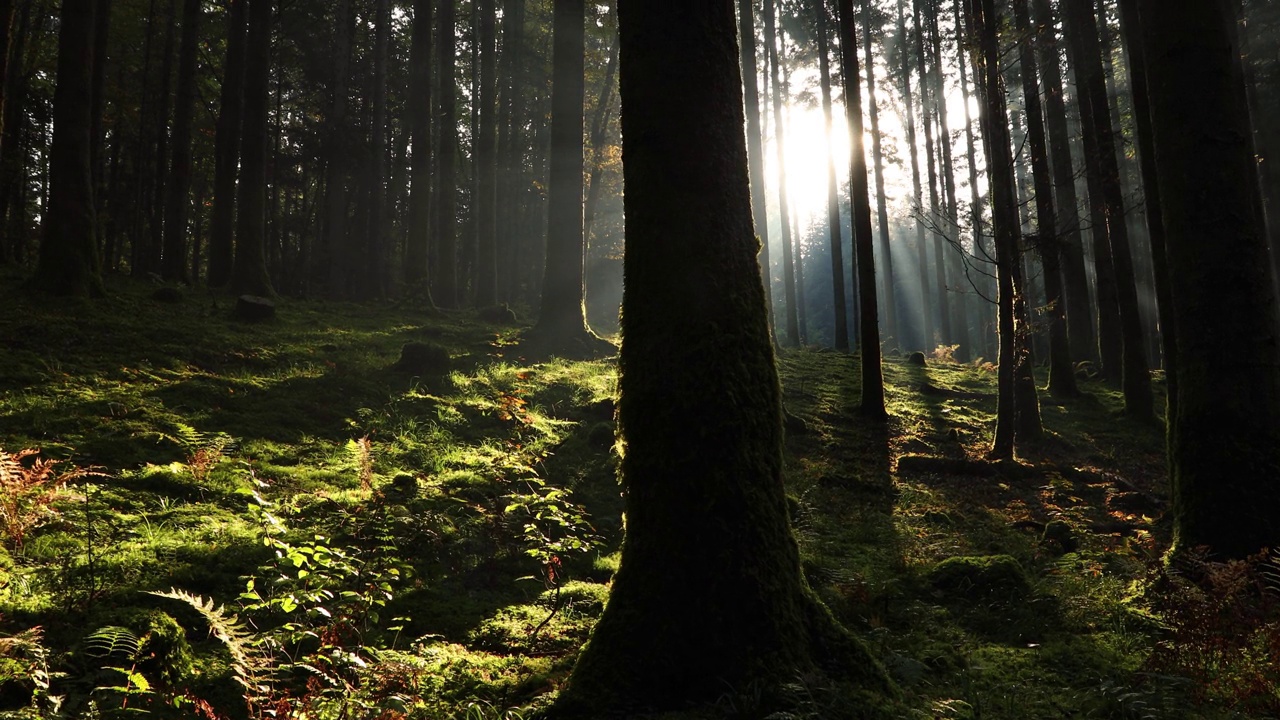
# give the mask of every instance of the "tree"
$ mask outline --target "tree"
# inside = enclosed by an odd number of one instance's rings
[[[494,0],[480,0],[478,37],[480,66],[479,105],[479,132],[476,141],[476,163],[478,176],[476,205],[477,243],[477,264],[475,302],[478,307],[495,306],[498,302],[497,281],[497,158],[496,149],[498,124],[496,95],[497,83],[495,63],[496,47],[496,9]]]
[[[610,599],[560,701],[564,715],[587,717],[676,708],[709,700],[753,680],[777,684],[819,664],[837,665],[872,689],[887,689],[887,680],[867,651],[837,625],[803,580],[783,493],[781,401],[752,224],[742,89],[732,0],[623,0],[619,3],[626,224],[626,270],[620,372],[619,422],[626,447],[621,472],[626,495],[627,533]]]
[[[893,269],[893,256],[891,251],[884,169],[884,158],[880,128],[878,103],[876,97],[875,60],[872,50],[872,2],[863,2],[863,45],[867,78],[867,96],[876,188],[877,211],[881,261],[883,266],[878,275],[883,279],[885,322],[886,335],[896,344],[901,344],[902,340],[899,330],[896,291]]]
[[[410,55],[410,94],[408,111],[412,135],[412,155],[411,184],[408,212],[404,277],[407,283],[424,285],[430,299],[428,263],[431,232],[429,207],[431,196],[431,107],[431,73],[432,37],[431,30],[432,0],[414,0]]]
[[[437,36],[435,45],[438,79],[437,88],[435,164],[434,209],[436,253],[432,279],[432,298],[444,308],[454,308],[458,305],[457,248],[457,190],[456,155],[458,143],[457,132],[456,13],[456,0],[439,0],[437,20]]]
[[[241,179],[239,184],[237,230],[231,285],[235,293],[272,297],[274,292],[266,266],[266,226],[268,114],[271,37],[273,6],[272,0],[249,0],[242,143]]]
[[[584,302],[584,264],[585,244],[583,218],[584,97],[585,7],[584,0],[555,0],[550,173],[548,192],[548,230],[541,309],[536,332],[557,344],[564,342],[589,342],[593,337],[587,327]]]
[[[835,348],[846,353],[850,350],[844,270],[842,225],[839,207],[839,185],[836,172],[834,154],[828,150],[827,155],[827,184],[828,192],[827,221],[832,273],[833,297],[835,324]],[[816,20],[817,47],[819,59],[819,78],[821,91],[825,133],[828,148],[833,147],[833,118],[830,61],[829,56],[826,0],[814,0]]]
[[[843,52],[843,79],[847,104],[846,113],[853,145],[850,172],[854,246],[860,296],[861,410],[864,415],[875,418],[887,417],[884,401],[874,257],[874,239],[871,218],[866,150],[864,142],[861,88],[853,6],[853,0],[839,0],[840,41]],[[864,28],[864,33],[869,33],[869,28]]]
[[[756,38],[752,0],[738,0],[739,41],[741,70],[744,83],[744,98],[747,121],[747,133],[753,217],[756,229],[761,239],[761,250],[760,261],[763,275],[766,304],[770,308],[769,316],[772,327],[773,307],[771,294],[769,243],[770,245],[764,163],[765,159],[760,92],[756,77],[757,67]],[[766,54],[766,65],[770,64]]]
[[[916,140],[915,103],[911,82],[911,55],[904,10],[906,0],[897,0],[897,21],[900,59],[899,80],[903,95],[906,135],[911,171],[913,213],[915,220],[916,239],[919,258],[919,273],[921,293],[921,349],[929,351],[935,339],[932,317],[932,304],[928,271],[928,254],[925,229],[922,219],[923,211],[923,198],[918,151]]]
[[[980,115],[991,185],[992,226],[995,239],[998,297],[999,360],[998,375],[997,424],[990,457],[1004,459],[1012,458],[1016,440],[1035,434],[1039,423],[1039,412],[1030,412],[1026,406],[1035,403],[1033,383],[1018,382],[1018,377],[1027,375],[1024,366],[1028,362],[1027,329],[1020,320],[1025,317],[1018,307],[1022,293],[1020,282],[1019,223],[1009,125],[997,30],[1001,22],[992,0],[968,0],[967,20],[970,34],[977,43],[975,79],[982,102]],[[1019,402],[1019,391],[1032,393],[1029,404],[1025,395]]]
[[[95,0],[63,0],[60,18],[56,85],[53,110],[54,130],[50,152],[48,201],[38,262],[31,284],[33,289],[58,295],[99,297],[105,294],[100,275],[90,163],[91,95],[95,17]]]
[[[219,112],[215,130],[215,174],[213,188],[213,203],[209,235],[208,283],[210,287],[222,287],[229,281],[233,261],[236,182],[239,163],[243,106],[246,21],[246,0],[230,0],[227,11],[227,29],[226,52],[220,97]]]
[[[1016,31],[1025,38],[1021,44],[1020,61],[1036,207],[1038,247],[1043,266],[1050,341],[1050,372],[1048,390],[1057,397],[1070,397],[1078,394],[1070,352],[1063,298],[1060,251],[1057,241],[1056,211],[1049,166],[1048,145],[1039,91],[1039,70],[1033,49],[1027,0],[1012,0]]]
[[[774,0],[764,0],[763,5],[766,50],[773,104],[776,155],[779,169],[778,189],[783,256],[783,281],[785,305],[785,341],[791,347],[799,344],[799,326],[798,307],[800,300],[797,294],[792,246],[793,234],[791,230],[791,209],[786,174],[786,151],[783,110],[783,85],[780,79],[780,57]],[[843,288],[841,276],[837,275],[836,294],[843,309]],[[838,346],[842,330],[843,314],[839,312],[836,317],[836,333]],[[768,277],[768,266],[765,266],[765,276]],[[847,348],[847,336],[843,347]]]
[[[195,81],[200,24],[202,12],[200,0],[183,0],[182,27],[177,84],[178,91],[173,128],[173,144],[170,176],[165,204],[165,226],[163,246],[162,277],[168,281],[188,282],[187,245],[188,220],[190,213],[190,201],[189,194],[192,176],[192,125],[197,89]]]
[[[1231,43],[1229,27],[1234,23],[1225,3],[1174,3],[1140,0],[1139,7],[1154,146],[1162,204],[1177,347],[1177,404],[1168,429],[1176,552],[1204,545],[1220,556],[1243,557],[1280,544],[1280,374],[1280,302],[1272,279],[1252,142],[1252,129],[1241,77],[1238,48]]]

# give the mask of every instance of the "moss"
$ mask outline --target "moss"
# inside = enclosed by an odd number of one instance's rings
[[[451,359],[448,349],[438,344],[429,342],[409,342],[402,347],[400,357],[393,367],[396,371],[426,376],[442,376],[449,372],[451,365]]]
[[[935,588],[948,594],[984,597],[1023,598],[1031,594],[1031,587],[1021,566],[1013,557],[1006,555],[966,556],[949,558],[937,564],[928,572],[928,581]]]

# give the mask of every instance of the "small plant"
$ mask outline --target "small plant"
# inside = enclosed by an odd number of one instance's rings
[[[367,434],[352,442],[350,447],[356,466],[362,489],[368,491],[372,490],[374,476],[372,454],[372,441]]]
[[[0,531],[7,547],[21,551],[29,532],[59,515],[53,504],[66,495],[65,487],[71,481],[98,473],[78,468],[64,471],[58,471],[55,461],[38,457],[39,450],[28,448],[11,455],[0,448]]]
[[[937,362],[956,363],[955,354],[960,348],[960,344],[948,345],[944,345],[940,344],[933,350],[932,355],[933,359]]]

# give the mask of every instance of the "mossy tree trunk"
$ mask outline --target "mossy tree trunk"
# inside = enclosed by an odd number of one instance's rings
[[[50,151],[48,201],[38,262],[31,284],[32,289],[58,295],[96,297],[104,295],[100,272],[90,165],[91,97],[95,17],[95,0],[64,0],[61,10],[56,83],[53,111],[54,132]]]
[[[621,472],[626,495],[627,534],[610,600],[561,697],[562,716],[591,717],[680,708],[712,700],[745,682],[784,683],[821,662],[843,663],[850,674],[883,689],[888,684],[872,659],[833,619],[804,583],[783,493],[781,403],[752,221],[742,91],[732,0],[620,0],[622,120],[627,223],[619,414],[625,449]]]
[[[548,192],[548,229],[540,314],[537,329],[538,333],[556,341],[580,339],[589,333],[585,317],[584,292],[585,248],[583,214],[584,100],[585,0],[554,0],[553,71],[550,162]]]
[[[1155,155],[1160,186],[1177,344],[1177,405],[1169,428],[1176,549],[1206,545],[1221,556],[1241,557],[1280,545],[1280,349],[1280,309],[1271,273],[1252,143],[1252,131],[1239,65],[1239,49],[1230,41],[1229,24],[1235,22],[1224,3],[1175,3],[1141,0],[1139,7],[1145,52]]]
[[[884,398],[874,254],[874,238],[872,226],[865,144],[857,140],[863,138],[863,111],[858,50],[855,28],[853,0],[839,0],[840,41],[843,54],[843,75],[850,137],[855,139],[851,160],[851,195],[854,247],[860,296],[861,413],[874,418],[887,418]]]

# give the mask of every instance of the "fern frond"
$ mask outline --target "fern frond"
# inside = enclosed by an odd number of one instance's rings
[[[101,658],[119,654],[129,657],[135,657],[141,649],[141,639],[128,628],[117,626],[107,626],[98,629],[86,636],[85,641],[85,651],[92,656]]]
[[[185,603],[201,615],[209,625],[211,633],[225,646],[232,658],[232,666],[236,680],[246,689],[246,699],[254,706],[270,690],[271,658],[260,649],[258,640],[250,629],[243,624],[237,616],[208,598],[173,588],[168,591],[147,591],[152,595]]]

